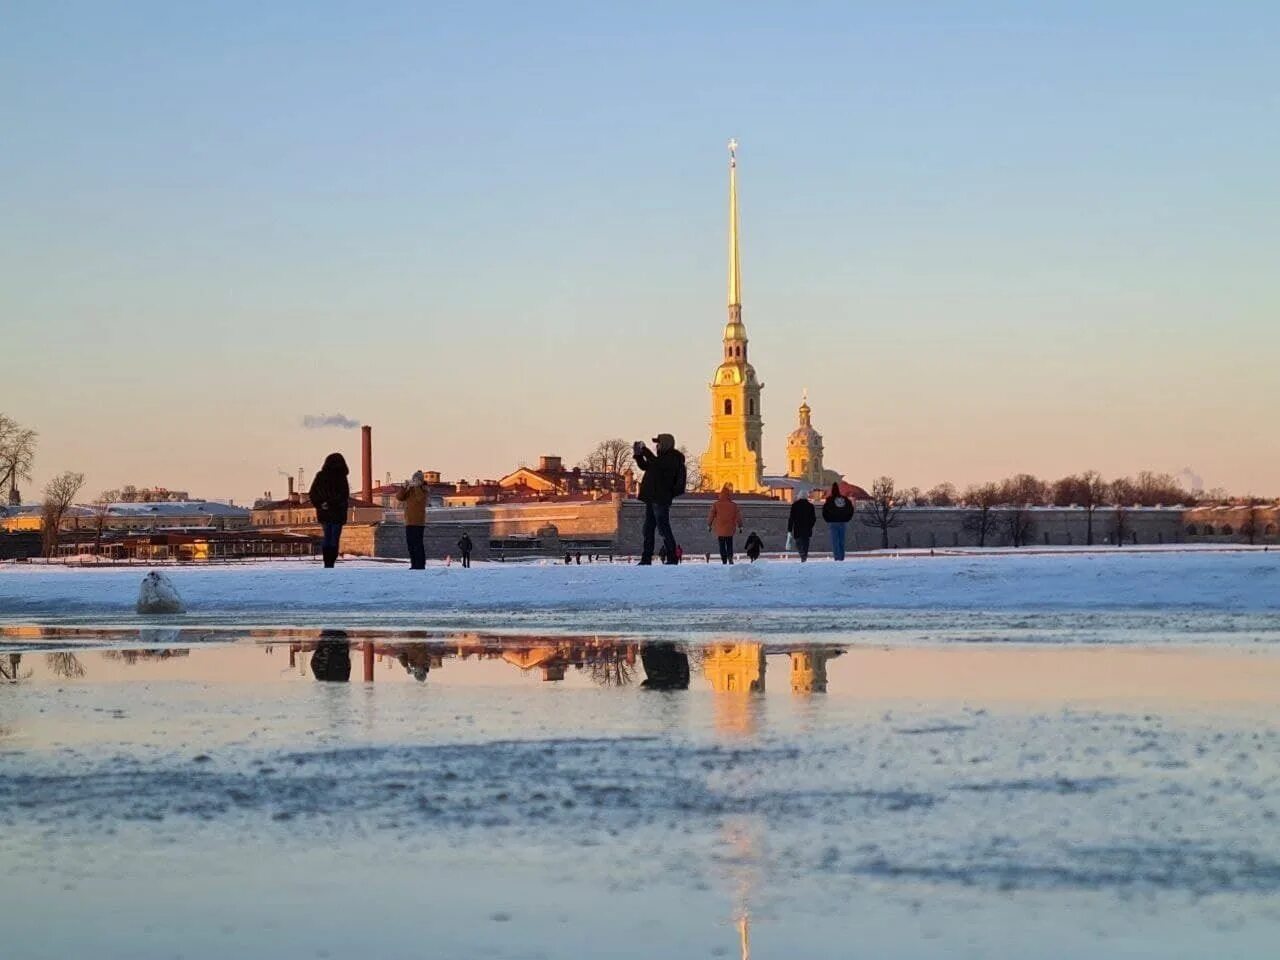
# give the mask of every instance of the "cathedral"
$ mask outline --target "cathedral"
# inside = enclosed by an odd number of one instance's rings
[[[762,448],[763,424],[761,395],[763,387],[748,357],[748,339],[742,313],[740,278],[736,140],[729,140],[729,197],[728,316],[723,333],[723,357],[709,386],[712,404],[709,445],[701,460],[703,490],[718,491],[727,486],[735,492],[770,495],[789,501],[797,490],[828,485],[840,476],[823,468],[823,437],[813,428],[806,394],[799,409],[798,426],[788,437],[786,476],[765,476]]]

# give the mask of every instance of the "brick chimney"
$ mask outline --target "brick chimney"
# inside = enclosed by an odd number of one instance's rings
[[[362,428],[362,499],[372,501],[373,484],[372,479],[373,475],[372,462],[372,427],[365,424]]]

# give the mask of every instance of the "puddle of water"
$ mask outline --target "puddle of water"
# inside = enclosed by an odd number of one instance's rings
[[[0,699],[0,896],[9,907],[5,956],[341,956],[373,950],[384,956],[827,956],[857,953],[903,956],[1269,956],[1280,924],[1280,655],[1272,648],[964,645],[892,646],[744,635],[706,640],[470,632],[311,629],[146,632],[61,629],[6,638]]]

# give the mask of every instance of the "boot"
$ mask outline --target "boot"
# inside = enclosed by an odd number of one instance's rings
[[[322,553],[324,568],[334,568],[336,561],[338,550],[331,548],[323,548]]]

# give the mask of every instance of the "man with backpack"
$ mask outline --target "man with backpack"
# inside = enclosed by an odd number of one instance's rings
[[[640,565],[652,565],[656,532],[662,535],[665,556],[664,563],[673,565],[679,562],[677,547],[670,523],[670,509],[672,501],[686,492],[687,476],[684,455],[676,449],[673,435],[663,433],[652,439],[657,452],[651,451],[641,440],[633,443],[633,455],[638,466],[643,473],[638,497],[646,505]]]

